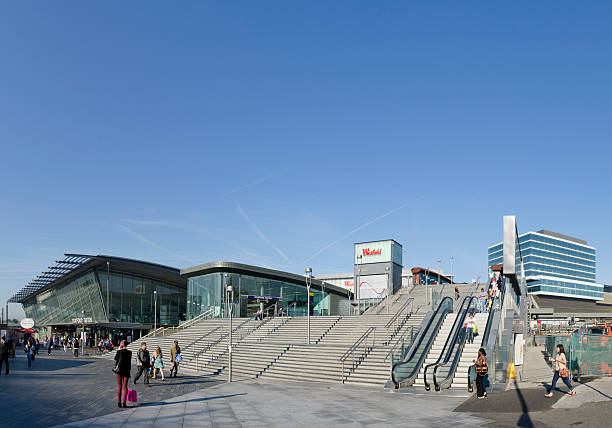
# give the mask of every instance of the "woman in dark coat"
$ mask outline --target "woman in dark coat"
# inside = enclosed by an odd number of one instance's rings
[[[118,403],[118,407],[126,408],[127,388],[128,381],[130,377],[132,353],[126,348],[127,344],[126,340],[122,340],[119,349],[116,354],[114,359],[116,363],[117,370],[114,372],[116,373],[118,392],[117,390]],[[122,397],[122,390],[123,392],[123,400]]]

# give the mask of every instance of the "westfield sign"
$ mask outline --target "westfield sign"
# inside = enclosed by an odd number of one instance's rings
[[[381,255],[382,252],[382,248],[370,250],[372,249],[369,248],[365,248],[367,249],[362,249],[363,255],[364,256]]]

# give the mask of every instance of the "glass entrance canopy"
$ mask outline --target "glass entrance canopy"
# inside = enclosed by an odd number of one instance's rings
[[[259,267],[227,262],[215,262],[182,270],[181,275],[187,278],[187,318],[190,319],[212,309],[214,317],[225,317],[228,313],[228,303],[233,304],[233,316],[240,317],[252,316],[258,305],[275,312],[282,310],[284,314],[292,316],[307,315],[307,298],[306,277],[298,275]],[[342,314],[348,311],[348,292],[342,288],[313,279],[310,291],[311,315],[333,315]],[[233,300],[227,296],[226,289],[228,283],[231,283],[233,290]]]

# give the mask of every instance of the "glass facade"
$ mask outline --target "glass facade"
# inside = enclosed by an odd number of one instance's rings
[[[71,324],[73,319],[84,317],[91,318],[93,322],[106,322],[106,317],[99,286],[96,279],[95,272],[91,270],[80,276],[23,301],[23,308],[27,317],[34,319],[37,325],[60,324],[60,323]],[[82,310],[86,311],[83,316]]]
[[[307,293],[306,286],[268,278],[242,274],[230,273],[215,272],[187,278],[187,318],[190,319],[213,308],[214,317],[224,317],[227,312],[227,297],[225,291],[226,281],[231,281],[234,296],[233,301],[233,314],[237,317],[246,317],[253,316],[262,302],[264,307],[276,305],[276,309],[283,308],[286,314],[293,316],[306,315],[307,311]],[[323,290],[311,288],[311,315],[327,315],[329,311],[329,293]]]
[[[157,312],[157,324],[177,324],[186,319],[186,307],[185,290],[168,283],[127,273],[110,271],[110,322],[127,322],[149,324],[154,324],[155,320],[154,311],[156,306]],[[107,271],[99,270],[98,274],[105,301]],[[157,291],[157,302],[155,302],[155,291]]]
[[[186,318],[185,289],[171,284],[128,273],[111,271],[109,284],[110,296],[110,322],[153,324],[155,303],[154,292],[157,289],[157,324],[177,324]],[[39,294],[26,299],[22,305],[27,316],[34,319],[37,325],[62,324],[74,324],[74,320],[83,317],[90,323],[106,323],[106,270],[91,270]]]
[[[519,236],[519,240],[528,288],[528,292],[535,294],[543,294],[599,300],[603,298],[603,286],[596,283],[596,250],[592,247],[536,232],[529,232]],[[488,266],[503,263],[503,244],[499,243],[488,248]],[[517,249],[517,266],[518,264],[518,247]]]

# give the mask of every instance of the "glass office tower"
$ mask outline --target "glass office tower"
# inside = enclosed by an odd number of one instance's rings
[[[531,231],[519,236],[519,241],[529,293],[537,295],[546,295],[594,300],[603,300],[603,285],[596,282],[596,249],[588,245],[586,241],[545,230],[535,232]],[[488,266],[503,263],[503,244],[499,243],[488,247]],[[517,247],[517,266],[519,261]]]

